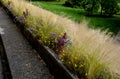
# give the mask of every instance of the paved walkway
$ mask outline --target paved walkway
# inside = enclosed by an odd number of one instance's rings
[[[43,61],[39,56],[37,52],[33,49],[32,48],[27,41],[22,35],[20,31],[16,26],[10,19],[6,14],[4,10],[1,7],[0,10],[0,33],[3,40],[3,42],[7,56],[13,79],[54,79],[54,78],[50,73],[47,67],[46,68],[46,64]],[[1,72],[1,68],[0,70]]]

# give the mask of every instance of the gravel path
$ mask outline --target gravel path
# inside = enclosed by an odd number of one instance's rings
[[[54,78],[50,73],[44,62],[39,56],[35,50],[33,49],[32,48],[27,41],[22,35],[20,32],[20,31],[10,19],[6,14],[4,10],[1,7],[0,9],[0,33],[3,40],[3,43],[5,47],[6,52],[8,59],[9,64],[13,78],[14,79],[54,79]]]

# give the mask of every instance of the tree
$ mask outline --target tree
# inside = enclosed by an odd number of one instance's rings
[[[97,0],[83,0],[82,2],[82,6],[88,13],[89,14],[93,14],[93,12],[97,12],[99,8],[99,1]]]
[[[83,0],[67,0],[64,5],[65,6],[70,7],[74,7],[74,8],[82,6],[80,5],[82,1]]]
[[[103,7],[104,8],[103,6],[106,4],[104,4],[106,0],[99,0],[100,7],[101,11],[100,15],[102,15],[103,11]]]
[[[119,11],[119,7],[117,1],[115,0],[83,0],[84,2],[83,3],[83,7],[89,14],[93,14],[93,12],[97,12],[100,8],[101,9],[101,13],[99,14],[103,15],[106,15],[111,16],[115,14]]]
[[[85,11],[89,12],[88,13],[88,14],[92,14],[94,11],[98,11],[99,5],[98,4],[98,0],[67,0],[65,4],[66,6],[71,7],[81,7],[85,9]]]
[[[119,7],[117,1],[115,0],[106,0],[108,1],[104,0],[101,2],[101,8],[102,6],[101,11],[102,9],[101,13],[102,15],[102,11],[105,15],[111,16],[115,14],[119,11]]]
[[[100,11],[101,9],[100,15],[106,15],[111,16],[115,14],[119,11],[119,7],[117,1],[119,0],[115,1],[117,0],[67,0],[65,5],[67,5],[69,7],[74,7],[78,6],[84,8],[85,11],[89,14],[97,13],[99,9]]]

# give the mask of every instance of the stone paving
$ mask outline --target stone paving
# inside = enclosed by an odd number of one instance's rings
[[[0,9],[0,33],[3,40],[3,42],[5,49],[9,64],[11,72],[13,79],[54,79],[54,78],[50,73],[44,62],[40,57],[36,51],[31,47],[27,41],[23,36],[20,31],[7,15],[5,11],[1,8]],[[0,66],[0,70],[1,72],[1,68]]]

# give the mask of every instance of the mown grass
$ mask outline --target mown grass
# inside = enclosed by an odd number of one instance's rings
[[[102,31],[107,29],[108,31],[114,33],[112,34],[116,35],[120,29],[120,15],[115,16],[111,17],[107,17],[93,16],[86,16],[86,12],[82,9],[76,8],[78,9],[74,8],[64,7],[63,4],[65,2],[43,2],[35,1],[31,3],[33,3],[33,4],[41,7],[52,12],[60,15],[63,16],[67,17],[73,20],[74,20],[74,21],[79,23],[80,22],[84,19],[87,19],[85,20],[89,21],[89,27],[92,28],[97,29],[101,29]]]
[[[72,9],[74,8],[65,7],[63,6],[63,2],[43,2],[37,1],[33,1],[32,3],[43,8],[48,10],[54,13],[58,14],[62,16],[65,16],[76,21],[77,22],[81,22],[84,16],[82,15],[79,14],[84,14],[85,13],[84,10],[80,9],[74,9],[76,8]],[[82,18],[75,18],[79,16],[78,15]]]

